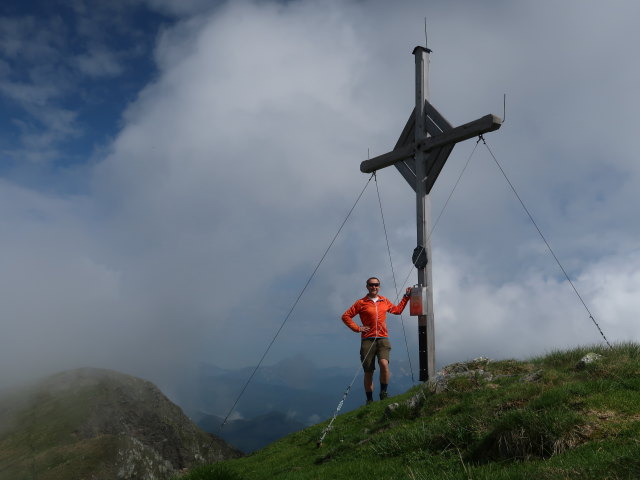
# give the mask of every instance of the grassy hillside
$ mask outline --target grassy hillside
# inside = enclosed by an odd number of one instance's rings
[[[320,479],[492,479],[640,479],[640,344],[621,344],[613,349],[594,347],[554,353],[524,362],[512,360],[492,361],[481,359],[448,367],[446,375],[430,385],[416,387],[405,394],[339,416],[320,447],[317,443],[328,421],[291,435],[245,458],[227,461],[194,470],[181,480]],[[595,362],[583,365],[578,362],[590,351],[602,356]]]

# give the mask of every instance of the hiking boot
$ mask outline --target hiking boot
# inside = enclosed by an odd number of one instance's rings
[[[384,400],[384,399],[388,398],[388,394],[387,391],[381,391],[379,397],[380,395],[380,400]]]
[[[375,401],[372,399],[367,399],[366,401],[366,405],[369,405],[373,403]]]

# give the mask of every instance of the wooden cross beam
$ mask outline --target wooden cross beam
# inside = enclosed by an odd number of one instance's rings
[[[362,162],[359,169],[364,173],[370,173],[405,160],[414,158],[416,150],[420,150],[425,153],[429,153],[435,150],[436,154],[427,157],[427,172],[428,183],[432,187],[446,160],[440,153],[447,147],[453,147],[456,143],[499,129],[502,122],[500,118],[491,113],[476,120],[455,128],[451,128],[436,135],[424,137],[417,142],[408,142],[387,153]],[[415,179],[410,177],[412,181],[408,181],[415,191]],[[405,163],[412,171],[415,177],[415,167],[411,168],[409,163]],[[431,109],[436,109],[426,102]],[[434,171],[437,166],[441,167]],[[427,193],[432,189],[428,188]]]
[[[435,346],[430,232],[431,215],[430,192],[434,184],[456,143],[499,129],[502,123],[500,118],[492,114],[487,115],[476,120],[454,128],[428,101],[426,83],[428,76],[428,56],[432,51],[423,47],[416,47],[413,52],[416,66],[416,100],[415,107],[392,151],[361,163],[360,170],[365,173],[370,173],[388,166],[394,165],[416,193],[417,243],[412,260],[418,271],[418,286],[426,290],[426,314],[418,316],[419,354],[420,364],[420,381],[427,381],[435,376]]]

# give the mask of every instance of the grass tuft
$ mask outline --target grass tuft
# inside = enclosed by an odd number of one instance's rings
[[[550,411],[543,411],[526,408],[507,413],[470,452],[470,458],[476,462],[526,460],[533,458],[548,458],[561,453],[580,444],[582,439],[579,428],[583,422],[582,417],[576,413],[566,409],[554,409]]]
[[[227,465],[220,463],[216,464],[199,466],[191,470],[191,471],[188,475],[189,480],[243,480],[243,477],[238,473],[230,469]],[[176,477],[176,480],[181,477]]]

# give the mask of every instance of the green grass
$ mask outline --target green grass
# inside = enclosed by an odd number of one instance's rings
[[[425,479],[505,480],[518,479],[640,479],[640,345],[626,342],[611,349],[595,346],[555,352],[523,362],[513,360],[469,362],[466,367],[492,373],[492,378],[475,375],[457,378],[449,382],[446,390],[436,394],[420,386],[398,396],[339,416],[320,447],[317,443],[327,422],[297,432],[247,457],[200,468],[184,476],[181,480],[322,479],[379,478],[420,480]],[[407,400],[421,391],[425,394],[418,408],[402,406],[391,413],[385,411],[386,405]],[[580,369],[575,366],[588,351],[602,355],[601,359]],[[522,376],[536,374],[536,381],[522,382]]]
[[[44,472],[69,463],[69,459],[87,455],[87,452],[75,452],[73,446],[77,440],[73,430],[89,413],[87,397],[90,393],[85,392],[84,395],[54,398],[47,395],[39,395],[31,404],[24,407],[15,421],[20,428],[14,429],[11,435],[0,435],[0,465],[6,466],[4,471],[0,472],[0,478],[18,478],[26,472],[30,472],[42,479]],[[48,452],[45,456],[39,453],[44,451]]]

